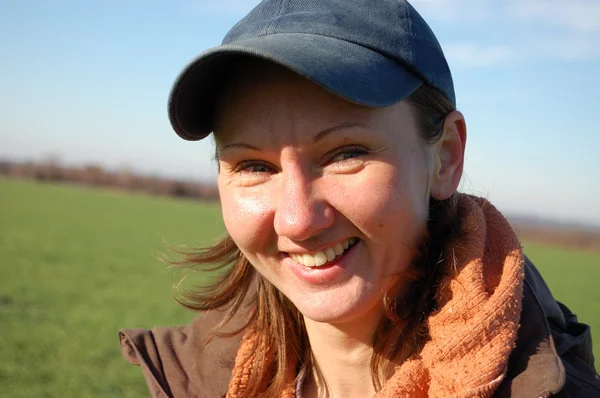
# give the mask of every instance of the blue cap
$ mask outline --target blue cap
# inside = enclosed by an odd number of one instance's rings
[[[455,97],[452,76],[442,50],[435,36],[427,24],[406,0],[264,0],[230,30],[221,45],[201,53],[186,66],[173,85],[168,106],[169,118],[175,133],[187,140],[200,140],[211,133],[215,104],[221,84],[241,56],[257,57],[280,65],[289,69],[347,100],[365,106],[378,107],[391,105],[408,97],[424,82],[437,89],[455,105]]]

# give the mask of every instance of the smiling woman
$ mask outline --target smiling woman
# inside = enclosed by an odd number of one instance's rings
[[[212,246],[189,253],[179,264],[218,273],[214,282],[200,290],[184,294],[184,304],[203,313],[188,327],[121,331],[123,353],[133,363],[141,365],[154,396],[302,397],[549,396],[592,396],[600,392],[593,365],[589,329],[552,298],[539,274],[523,255],[518,240],[502,215],[486,200],[458,193],[466,141],[466,125],[463,115],[456,109],[451,75],[436,38],[413,8],[405,1],[355,2],[291,0],[263,2],[231,30],[221,46],[203,53],[184,70],[172,90],[169,110],[171,122],[178,135],[189,140],[203,139],[213,131],[219,168],[218,184],[227,236]]]

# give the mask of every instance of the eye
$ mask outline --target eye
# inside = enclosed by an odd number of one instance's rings
[[[357,146],[352,146],[348,147],[344,147],[334,152],[330,158],[327,163],[331,163],[343,161],[351,159],[368,153],[368,150],[363,147]]]
[[[245,161],[237,165],[235,171],[239,173],[248,173],[255,174],[270,173],[274,172],[274,168],[267,163],[258,161]]]

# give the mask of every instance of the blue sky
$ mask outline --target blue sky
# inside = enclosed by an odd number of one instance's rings
[[[92,1],[72,0],[0,1],[0,157],[38,160],[53,156],[68,164],[98,163],[112,168],[127,167],[140,172],[213,181],[216,175],[211,142],[191,143],[180,140],[171,131],[165,110],[170,86],[181,69],[196,54],[219,43],[230,27],[258,2],[250,0]],[[459,109],[465,114],[468,130],[466,164],[462,190],[484,196],[508,213],[600,225],[600,122],[600,0],[416,0],[412,2],[434,30],[445,51],[454,76]]]

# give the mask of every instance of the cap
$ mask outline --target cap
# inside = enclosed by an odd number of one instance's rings
[[[185,67],[174,83],[169,100],[168,109],[171,125],[178,135],[187,140],[200,140],[211,133],[215,105],[221,85],[241,56],[257,57],[280,65],[289,69],[347,100],[364,106],[377,107],[390,105],[406,98],[424,82],[436,88],[455,105],[455,97],[451,73],[439,43],[428,25],[411,5],[404,0],[264,0],[230,30],[221,44],[200,54]]]

